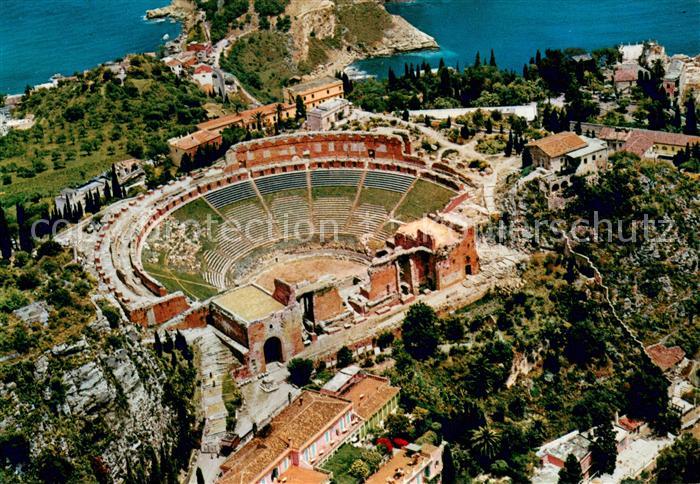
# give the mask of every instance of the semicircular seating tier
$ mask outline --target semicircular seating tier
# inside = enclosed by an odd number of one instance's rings
[[[207,298],[235,284],[262,260],[279,251],[300,251],[303,247],[331,247],[347,251],[364,251],[368,246],[381,247],[402,223],[419,218],[426,213],[441,210],[463,187],[461,180],[445,173],[432,171],[423,161],[409,154],[411,149],[400,136],[342,132],[287,135],[237,144],[228,151],[225,162],[110,208],[93,246],[93,260],[102,283],[116,295],[133,321],[145,325],[158,324],[188,311],[193,300]],[[174,251],[176,244],[161,240],[164,254],[151,255],[151,262],[144,261],[143,253],[152,250],[164,220],[186,221],[189,216],[201,225],[205,218],[209,222],[206,243],[185,245],[185,249]],[[197,258],[198,270],[190,274],[168,265],[170,258],[189,260]],[[202,230],[185,233],[193,238],[201,236]]]

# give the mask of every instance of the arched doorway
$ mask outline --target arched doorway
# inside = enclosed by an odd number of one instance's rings
[[[283,362],[282,347],[280,339],[276,337],[270,337],[264,344],[264,355],[266,364],[273,362]]]

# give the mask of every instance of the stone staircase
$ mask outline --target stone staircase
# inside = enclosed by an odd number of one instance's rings
[[[228,347],[217,335],[213,328],[209,326],[201,329],[183,332],[189,340],[191,335],[194,342],[198,347],[201,355],[200,367],[201,377],[202,408],[205,422],[202,438],[201,451],[205,453],[218,453],[221,440],[226,434],[226,419],[228,415],[222,396],[223,384],[227,372],[238,362]]]

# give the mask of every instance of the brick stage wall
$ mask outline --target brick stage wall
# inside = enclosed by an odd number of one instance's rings
[[[160,325],[190,308],[185,297],[180,293],[176,293],[160,300],[151,305],[134,309],[127,309],[127,314],[130,320],[134,323],[147,327],[155,325]]]
[[[313,303],[314,317],[317,322],[330,320],[345,312],[343,301],[336,287],[330,287],[313,293]]]

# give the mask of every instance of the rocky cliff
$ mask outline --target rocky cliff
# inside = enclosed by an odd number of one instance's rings
[[[388,14],[382,3],[372,0],[351,1],[335,0],[291,0],[285,12],[293,19],[290,33],[293,41],[293,57],[296,62],[307,60],[313,69],[312,76],[339,71],[357,59],[374,56],[387,56],[395,53],[438,48],[435,39],[416,28],[400,16]],[[318,64],[318,52],[319,48],[325,55]],[[317,51],[315,57],[313,50],[314,46]]]
[[[56,482],[107,482],[136,479],[157,473],[165,482],[175,478],[179,465],[187,461],[195,430],[191,425],[194,420],[191,398],[195,382],[195,368],[176,350],[159,355],[143,343],[141,331],[130,324],[114,329],[98,309],[98,316],[74,341],[55,346],[34,359],[3,367],[0,389],[0,427],[3,436],[0,440],[0,460],[6,468],[0,470],[0,481],[7,482],[11,480],[29,481],[50,474],[56,474]]]

